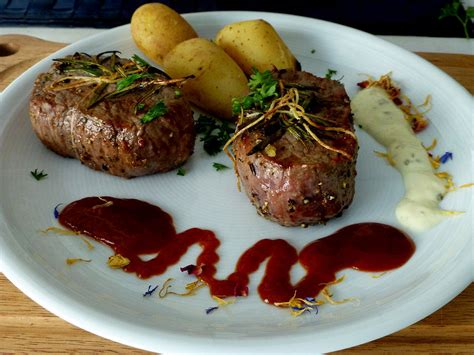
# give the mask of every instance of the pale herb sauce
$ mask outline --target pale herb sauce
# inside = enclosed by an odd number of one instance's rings
[[[405,187],[405,195],[396,208],[396,216],[401,224],[415,231],[422,231],[430,228],[437,224],[447,217],[449,213],[439,208],[439,203],[447,192],[444,181],[436,176],[426,151],[421,143],[417,138],[410,125],[405,118],[403,112],[396,106],[383,89],[376,87],[371,87],[361,90],[352,100],[351,106],[355,121],[375,139],[387,149],[387,153],[392,159],[396,168],[402,175]]]

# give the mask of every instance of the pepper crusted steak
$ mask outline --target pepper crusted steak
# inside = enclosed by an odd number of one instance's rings
[[[264,111],[259,107],[248,108],[248,100],[241,100],[241,114],[233,144],[236,171],[249,198],[256,208],[259,214],[284,226],[303,226],[325,222],[331,218],[338,216],[352,201],[355,189],[356,161],[358,146],[354,131],[349,99],[342,84],[338,81],[317,77],[305,71],[273,73],[273,79],[277,81],[276,93],[271,96],[271,104],[267,98]],[[261,106],[261,96],[272,92],[268,81],[254,91],[253,101],[257,102],[256,106]],[[249,86],[258,86],[253,76],[254,83]]]
[[[49,149],[62,156],[76,158],[92,169],[104,171],[110,174],[128,178],[171,170],[183,164],[193,152],[195,137],[194,123],[191,108],[181,94],[177,85],[180,80],[171,80],[163,73],[154,68],[137,56],[129,60],[119,58],[114,52],[92,56],[80,53],[56,60],[48,72],[39,75],[34,85],[29,108],[31,122],[36,135]]]

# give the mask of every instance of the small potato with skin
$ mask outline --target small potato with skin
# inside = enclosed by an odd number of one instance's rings
[[[197,37],[197,34],[190,24],[180,15],[175,11],[162,3],[149,3],[141,6],[133,13],[131,20],[131,29],[132,37],[137,46],[143,51],[143,53],[160,65],[162,65],[164,56],[178,44],[188,39]]]
[[[221,48],[209,40],[201,38],[193,38],[179,44],[172,50],[168,54],[164,59],[163,66],[164,70],[173,78],[185,77],[193,74],[196,77],[187,81],[183,85],[183,91],[189,101],[211,114],[219,118],[232,119],[232,99],[244,96],[248,94],[247,78],[244,73],[231,57]]]
[[[272,25],[262,19],[238,22],[227,25],[218,32],[215,39],[216,44],[222,48],[234,59],[247,75],[253,74],[253,67],[261,71],[272,70],[274,65],[278,69],[299,70],[301,66]]]

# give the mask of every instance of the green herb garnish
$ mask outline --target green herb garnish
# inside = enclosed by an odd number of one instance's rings
[[[140,103],[139,102],[136,106],[136,111],[140,111],[144,109],[145,105],[146,104]]]
[[[229,169],[229,167],[223,164],[222,164],[215,162],[214,161],[213,166],[216,170],[216,171],[220,171],[224,170]]]
[[[182,94],[181,90],[177,89],[175,91],[175,97],[178,98],[182,96]]]
[[[55,61],[60,63],[59,69],[63,72],[69,73],[70,72],[81,72],[87,75],[95,77],[99,77],[111,73],[110,69],[94,60],[86,60],[74,59],[74,57],[63,58],[53,59]]]
[[[147,62],[142,58],[136,54],[134,54],[133,56],[132,54],[131,60],[143,67],[150,67],[150,64]]]
[[[229,157],[235,162],[234,157],[228,148],[236,138],[246,132],[252,132],[255,139],[255,145],[248,150],[246,154],[251,155],[261,151],[267,152],[268,146],[282,137],[287,131],[303,143],[317,144],[330,151],[340,154],[348,159],[353,159],[353,152],[346,152],[330,143],[344,135],[356,140],[356,136],[351,129],[347,129],[342,127],[323,111],[314,113],[314,107],[318,106],[323,99],[319,93],[319,88],[315,86],[289,82],[275,79],[270,71],[261,73],[255,72],[249,81],[250,94],[243,98],[234,101],[234,109],[240,110],[236,132],[225,144],[223,149]],[[329,75],[337,74],[335,70],[329,69]],[[272,154],[276,153],[273,148]]]
[[[186,171],[184,167],[180,167],[179,169],[178,167],[177,174],[177,175],[181,176],[185,176],[186,175]]]
[[[249,95],[239,99],[234,98],[232,101],[232,110],[233,114],[239,114],[243,108],[243,110],[247,110],[251,108],[264,109],[268,108],[271,101],[278,96],[277,91],[277,87],[278,81],[275,79],[270,71],[259,72],[254,68],[254,74],[251,75],[248,85],[251,91]]]
[[[200,141],[202,141],[204,150],[210,155],[212,156],[222,151],[222,149],[226,142],[229,140],[235,129],[234,125],[226,121],[219,120],[219,119],[203,115],[200,115],[196,121],[195,125],[197,133],[201,136]]]
[[[121,91],[132,84],[138,79],[146,77],[147,75],[150,76],[146,73],[135,73],[130,75],[129,75],[124,78],[119,80],[116,85],[116,91]]]
[[[470,6],[466,8],[464,14],[462,12],[463,7],[460,0],[452,0],[451,3],[447,3],[444,7],[441,8],[440,16],[437,18],[440,20],[449,17],[454,17],[462,24],[465,36],[465,38],[470,39],[469,33],[467,28],[469,20],[474,18],[474,7],[470,7]]]
[[[33,171],[30,171],[31,175],[38,181],[42,180],[43,179],[49,175],[43,171],[45,170],[41,170],[39,173],[37,168]]]
[[[157,103],[151,108],[145,114],[141,119],[142,124],[148,123],[164,115],[165,115],[168,110],[164,102],[160,101]]]
[[[135,114],[138,109],[137,105],[154,96],[163,86],[174,85],[184,81],[189,78],[171,79],[157,69],[152,67],[145,61],[137,55],[132,56],[131,60],[124,61],[117,56],[116,51],[102,53],[92,56],[85,53],[79,53],[63,58],[54,59],[58,64],[57,68],[62,75],[51,83],[49,90],[56,91],[85,87],[90,88],[90,92],[84,96],[84,106],[88,109],[105,99],[115,98],[130,93],[140,94],[132,107]],[[115,85],[114,90],[110,90],[109,85]]]
[[[328,69],[326,75],[325,73],[325,78],[328,79],[332,79],[333,77],[333,76],[337,74],[337,70],[332,69]]]

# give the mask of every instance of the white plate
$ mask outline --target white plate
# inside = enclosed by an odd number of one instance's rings
[[[142,298],[142,294],[150,284],[162,284],[166,277],[177,277],[176,287],[192,280],[179,272],[178,266],[193,262],[200,249],[194,246],[183,260],[161,277],[143,280],[120,271],[109,269],[105,263],[112,250],[97,244],[95,250],[89,251],[79,238],[40,234],[37,230],[57,224],[51,211],[56,204],[94,195],[108,195],[143,199],[159,205],[174,216],[177,230],[181,231],[194,226],[215,230],[221,241],[218,277],[224,277],[232,271],[239,255],[257,240],[266,237],[284,237],[299,249],[309,242],[354,222],[377,221],[400,227],[394,216],[394,207],[404,192],[399,174],[374,155],[373,150],[380,149],[369,136],[359,130],[360,144],[356,196],[352,205],[341,218],[330,221],[327,225],[301,229],[284,228],[258,217],[244,194],[237,192],[232,171],[216,172],[211,165],[214,161],[229,164],[224,154],[210,158],[199,147],[186,166],[188,174],[182,178],[174,172],[148,177],[126,180],[90,170],[75,160],[63,159],[44,148],[32,131],[28,117],[28,94],[37,75],[48,69],[52,58],[78,51],[96,52],[117,49],[128,55],[138,52],[133,43],[128,26],[122,26],[76,43],[43,60],[20,77],[2,93],[0,128],[0,243],[2,270],[15,285],[45,308],[77,326],[104,337],[139,348],[162,352],[221,352],[225,351],[276,352],[327,352],[354,346],[389,334],[420,320],[451,300],[472,281],[472,190],[463,190],[448,195],[441,205],[447,209],[467,211],[422,234],[412,234],[417,246],[415,256],[403,267],[378,279],[352,270],[345,271],[346,281],[334,288],[334,298],[358,297],[360,305],[321,306],[319,314],[292,318],[286,310],[266,305],[258,298],[256,290],[263,268],[251,278],[250,296],[225,309],[206,315],[204,309],[215,304],[204,289],[195,297]],[[457,183],[473,182],[472,97],[458,84],[445,74],[417,56],[367,34],[334,24],[307,18],[275,14],[242,12],[192,13],[186,17],[203,37],[212,38],[218,29],[233,21],[262,18],[273,24],[307,71],[323,76],[328,68],[336,69],[351,97],[357,91],[356,84],[367,73],[376,76],[392,71],[395,79],[416,103],[421,103],[428,94],[432,95],[431,126],[420,136],[427,145],[434,137],[439,140],[438,152],[452,151],[455,158],[443,167],[453,174]],[[28,173],[35,168],[44,169],[49,175],[44,181],[36,182]],[[71,257],[91,258],[92,262],[66,266],[65,259]],[[296,267],[292,276],[294,281],[304,273]]]

